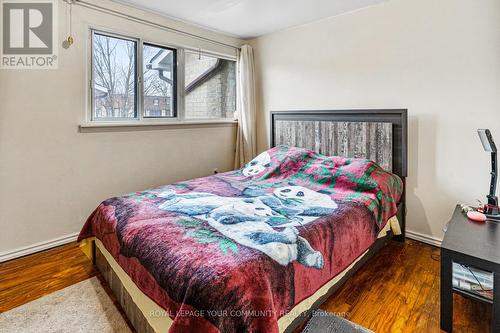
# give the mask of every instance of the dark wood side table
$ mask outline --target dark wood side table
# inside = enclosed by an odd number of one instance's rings
[[[471,222],[461,210],[459,206],[457,206],[445,233],[441,248],[441,298],[440,325],[441,329],[448,332],[452,332],[453,303],[453,293],[458,293],[476,300],[492,304],[492,332],[500,332],[500,223],[487,221],[483,223]],[[467,265],[479,269],[493,273],[493,300],[489,300],[475,294],[452,287],[452,268],[453,262]]]

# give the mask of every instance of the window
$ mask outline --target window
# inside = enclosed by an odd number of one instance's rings
[[[136,79],[137,75],[136,65],[137,41],[94,33],[93,36],[93,57],[92,61],[93,65],[93,119],[128,119],[137,117]]]
[[[196,120],[233,119],[236,108],[236,61],[186,49],[169,47],[143,41],[139,39],[114,34],[91,30],[92,63],[91,70],[91,121],[124,121],[137,120],[141,121]],[[178,73],[183,76],[178,80]]]
[[[176,64],[176,50],[147,44],[144,44],[143,49],[143,64],[144,70],[143,74],[144,108],[144,117],[176,117],[176,112],[175,108],[176,102],[175,90]]]
[[[185,58],[185,115],[186,119],[202,119],[225,118],[233,118],[236,107],[236,62],[234,61],[203,55],[197,52],[186,51]]]

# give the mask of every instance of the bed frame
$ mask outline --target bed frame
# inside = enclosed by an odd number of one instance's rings
[[[387,162],[393,172],[402,178],[404,185],[407,174],[407,109],[389,110],[332,110],[310,111],[277,111],[271,112],[271,146],[278,144],[296,145],[314,149],[321,153],[329,155],[336,151],[334,145],[321,145],[321,140],[323,134],[343,136],[343,143],[357,155],[348,157],[361,157],[365,154],[381,164]],[[153,333],[154,331],[137,305],[133,302],[132,298],[100,250],[92,243],[93,261],[110,287],[135,330],[139,333]],[[394,237],[390,231],[385,237],[380,238],[373,244],[365,255],[355,264],[351,270],[323,296],[315,302],[311,308],[300,315],[289,325],[285,332],[292,333],[325,301],[368,261],[372,257],[393,238],[403,242],[405,238],[406,216],[405,195],[404,191],[398,207],[397,215],[401,227],[402,235]],[[292,127],[293,135],[284,135],[290,131],[279,134],[280,122],[286,121],[285,126],[289,131]],[[378,144],[373,144],[374,139]],[[354,145],[348,143],[357,142]]]

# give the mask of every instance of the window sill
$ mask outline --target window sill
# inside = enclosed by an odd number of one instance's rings
[[[142,122],[136,121],[118,122],[120,121],[112,122],[88,122],[80,124],[79,128],[81,132],[94,130],[119,129],[123,128],[140,130],[142,128],[154,128],[158,129],[171,128],[179,128],[192,127],[190,128],[207,127],[236,126],[239,122],[234,119],[220,119],[216,120],[198,120],[176,121],[160,121]]]

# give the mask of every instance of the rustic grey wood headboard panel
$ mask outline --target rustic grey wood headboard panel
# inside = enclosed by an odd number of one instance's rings
[[[386,170],[392,171],[392,154],[393,150],[392,139],[392,123],[386,122],[354,122],[325,120],[317,121],[287,120],[276,120],[274,133],[275,145],[285,144],[314,150],[324,155],[331,156],[338,156],[369,159],[375,161]]]
[[[407,109],[381,109],[369,110],[332,110],[310,111],[271,111],[271,129],[270,138],[272,147],[281,144],[292,145],[312,149],[322,154],[366,158],[374,160],[382,166],[403,178],[407,176]]]

